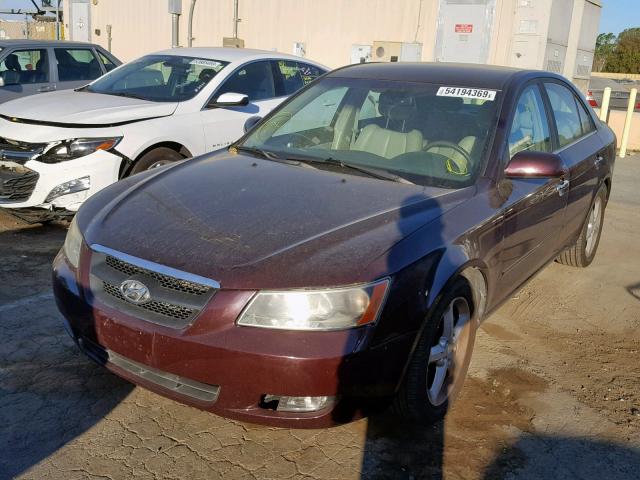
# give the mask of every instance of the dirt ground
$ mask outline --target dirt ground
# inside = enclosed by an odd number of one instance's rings
[[[198,479],[261,479],[265,478],[330,479],[417,478],[478,479],[640,479],[640,190],[640,154],[618,161],[601,243],[595,262],[583,271],[553,263],[486,321],[479,331],[470,373],[461,396],[443,424],[425,430],[399,425],[383,415],[328,430],[291,430],[262,427],[227,420],[178,404],[123,381],[82,357],[64,331],[49,288],[50,263],[65,237],[64,225],[29,227],[0,213],[0,478],[48,479]]]

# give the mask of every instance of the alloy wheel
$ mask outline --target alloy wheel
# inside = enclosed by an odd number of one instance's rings
[[[585,252],[587,257],[590,258],[594,251],[597,240],[598,240],[602,222],[602,200],[600,196],[597,196],[591,210],[588,221],[586,235],[586,243]]]
[[[441,317],[437,328],[434,342],[430,349],[427,372],[427,391],[429,402],[435,406],[442,405],[464,380],[464,375],[459,374],[458,370],[462,369],[466,358],[471,336],[471,311],[468,301],[463,297],[456,297],[449,304]]]

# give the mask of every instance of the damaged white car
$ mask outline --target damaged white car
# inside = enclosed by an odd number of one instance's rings
[[[84,87],[74,90],[54,92],[10,101],[0,106],[0,205],[11,213],[28,221],[39,222],[73,214],[88,197],[119,179],[142,171],[225,147],[241,136],[246,122],[265,115],[289,95],[327,71],[325,66],[294,56],[254,50],[215,48],[191,48],[170,50],[148,55],[120,67]]]

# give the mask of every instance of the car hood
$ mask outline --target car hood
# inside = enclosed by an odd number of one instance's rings
[[[131,98],[87,92],[70,90],[61,91],[29,96],[4,103],[0,107],[0,114],[14,121],[18,121],[48,125],[73,126],[114,126],[135,121],[171,115],[177,107],[177,102],[166,103],[154,102]]]
[[[239,155],[224,154],[186,161],[168,168],[135,176],[106,189],[88,201],[78,214],[79,224],[89,245],[98,244],[147,260],[217,280],[225,288],[241,289],[314,287],[364,282],[393,273],[412,261],[411,255],[394,253],[394,248],[400,241],[470,196],[474,187],[455,191],[411,185],[290,165]]]

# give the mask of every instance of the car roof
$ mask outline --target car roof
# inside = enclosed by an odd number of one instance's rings
[[[82,42],[63,40],[49,40],[27,39],[8,39],[6,40],[0,40],[0,47],[6,48],[16,46],[32,46],[36,45],[57,46],[90,46],[94,47],[98,46],[89,42]]]
[[[177,48],[164,50],[151,53],[153,55],[168,55],[187,56],[204,58],[229,62],[231,63],[241,61],[265,58],[280,58],[301,61],[320,66],[322,65],[314,61],[305,58],[279,52],[254,49],[238,48],[212,47],[193,47],[189,48]],[[328,68],[323,66],[324,70]]]
[[[438,62],[386,62],[384,63],[369,63],[346,66],[329,73],[328,77],[356,78],[431,83],[445,85],[502,89],[514,76],[530,76],[559,77],[549,72],[533,70],[524,70],[510,67]]]

